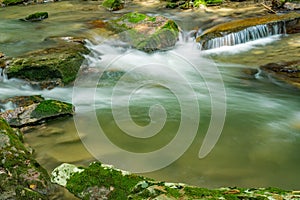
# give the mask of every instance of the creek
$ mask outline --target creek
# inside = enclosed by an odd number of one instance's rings
[[[55,3],[30,6],[17,6],[0,9],[0,51],[9,56],[17,56],[23,53],[53,45],[47,38],[57,36],[82,36],[90,39],[86,46],[92,51],[83,64],[87,69],[80,74],[75,87],[56,88],[51,90],[36,90],[20,80],[0,78],[0,99],[18,95],[27,95],[40,94],[47,98],[62,100],[76,105],[76,114],[73,118],[56,120],[40,126],[26,130],[25,141],[35,149],[35,155],[40,164],[50,171],[62,162],[66,162],[85,166],[98,158],[104,162],[126,170],[151,168],[151,159],[144,162],[125,161],[121,150],[116,149],[104,139],[100,141],[97,135],[101,129],[112,143],[129,152],[146,153],[161,149],[174,141],[184,119],[184,130],[188,136],[197,126],[195,137],[179,138],[183,144],[189,144],[176,161],[161,169],[140,174],[156,179],[174,182],[181,182],[193,185],[212,188],[226,186],[251,187],[266,187],[271,186],[299,190],[300,140],[300,91],[276,80],[262,76],[259,72],[248,74],[265,63],[286,61],[299,58],[300,46],[300,34],[288,35],[277,35],[230,47],[223,47],[201,52],[193,39],[183,37],[172,50],[150,54],[127,48],[121,42],[105,39],[106,33],[99,29],[91,29],[88,22],[98,19],[107,20],[118,16],[124,12],[139,10],[153,15],[160,14],[173,18],[186,33],[196,27],[211,25],[236,18],[238,12],[228,9],[200,11],[185,11],[179,12],[160,9],[154,12],[154,8],[135,4],[122,11],[112,14],[100,7],[98,2],[63,1]],[[203,158],[198,158],[199,150],[211,125],[222,127],[222,131],[213,149]],[[48,11],[50,18],[38,23],[27,23],[17,20],[25,17],[35,11]],[[152,133],[151,137],[140,138],[138,133],[128,134],[123,133],[134,128]],[[243,10],[243,17],[255,15],[255,10]],[[161,154],[161,159],[172,157],[173,151],[167,155]],[[223,128],[221,116],[226,114]],[[149,125],[149,130],[140,128]],[[179,141],[176,146],[181,149]],[[98,124],[94,127],[95,118]],[[226,113],[222,110],[225,105]],[[189,143],[184,140],[192,139]]]

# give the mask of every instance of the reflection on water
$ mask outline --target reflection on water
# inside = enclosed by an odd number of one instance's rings
[[[111,67],[116,71],[128,72],[136,65],[142,65],[151,62],[170,66],[188,80],[198,99],[200,115],[199,128],[195,139],[190,147],[177,161],[162,169],[144,175],[161,180],[181,182],[207,187],[236,186],[253,187],[274,186],[290,189],[299,189],[299,170],[300,158],[298,154],[300,147],[300,100],[299,91],[282,84],[276,85],[270,80],[256,73],[256,77],[244,73],[244,69],[249,67],[256,68],[260,65],[271,61],[275,62],[297,58],[299,51],[299,33],[298,35],[280,36],[264,40],[259,44],[247,44],[237,51],[238,47],[224,51],[200,52],[192,41],[188,43],[179,42],[173,52],[183,56],[201,69],[201,65],[207,61],[212,63],[216,62],[225,85],[227,104],[227,113],[224,128],[217,144],[210,154],[201,160],[197,157],[210,121],[211,113],[210,93],[203,78],[196,73],[194,68],[172,57],[172,52],[160,52],[150,55],[136,51],[131,51],[130,57]],[[85,116],[80,123],[88,130],[97,133],[98,128],[89,126],[90,120],[95,113],[110,140],[120,147],[132,152],[147,152],[161,148],[174,138],[181,120],[181,112],[179,102],[176,95],[165,87],[153,84],[149,86],[137,88],[132,95],[129,102],[130,115],[135,123],[141,126],[147,125],[150,121],[149,110],[152,105],[159,104],[164,107],[168,116],[166,124],[160,133],[146,140],[130,137],[122,132],[115,122],[111,110],[111,97],[115,84],[114,79],[119,80],[121,74],[104,78],[97,84],[96,94],[92,106],[83,95],[79,111]],[[91,19],[98,18],[103,9],[94,5],[79,8],[69,2],[60,2],[61,7],[57,7],[56,3],[32,8],[41,11],[51,10],[49,19],[39,24],[24,24],[16,20],[30,14],[20,7],[8,8],[9,15],[1,16],[0,26],[11,24],[1,33],[0,42],[0,50],[10,55],[15,55],[39,47],[48,36],[77,34],[81,31],[87,31],[85,22]],[[73,118],[59,120],[26,131],[25,140],[36,150],[35,155],[38,161],[50,171],[59,164],[63,162],[68,162],[80,165],[86,165],[94,159],[86,149],[81,141],[89,138],[89,135],[78,135]],[[0,81],[0,95],[1,99],[16,95],[27,95],[40,94],[47,98],[52,98],[72,103],[73,88],[56,88],[52,90],[38,91],[18,80]],[[87,58],[91,68],[85,73],[85,77],[81,80],[87,91],[96,85],[91,81],[93,75],[103,71],[106,66],[100,63],[99,57],[117,57],[127,51],[121,47],[113,47],[108,42],[95,45],[90,44],[96,56]],[[118,84],[124,93],[131,91],[130,86],[137,82],[157,78],[161,81],[175,86],[183,84],[171,74],[158,70],[132,73]],[[104,148],[106,144],[101,141],[94,141],[98,151],[108,156],[116,156],[119,152]],[[207,83],[216,84],[217,78],[213,72],[203,70]],[[18,38],[16,32],[26,30],[23,39]],[[82,13],[90,12],[86,19],[78,20]],[[120,107],[126,106],[127,102],[118,101]],[[18,48],[28,44],[28,48]],[[52,28],[58,25],[65,28]],[[65,12],[66,8],[73,12]],[[123,96],[115,96],[122,100]],[[144,163],[136,163],[142,167]],[[185,100],[190,98],[187,94]],[[183,95],[187,91],[181,91]]]

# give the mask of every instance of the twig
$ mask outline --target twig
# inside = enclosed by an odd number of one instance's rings
[[[263,3],[261,3],[262,7],[263,5],[264,7],[265,8],[271,12],[275,14],[276,14],[276,11],[275,11],[270,7],[266,5]]]

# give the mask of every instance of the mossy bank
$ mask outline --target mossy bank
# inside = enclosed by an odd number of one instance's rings
[[[123,199],[141,200],[145,199],[149,200],[153,199],[172,200],[180,199],[184,200],[205,199],[218,199],[235,200],[246,199],[257,200],[280,199],[291,199],[300,198],[300,191],[288,191],[277,188],[253,188],[249,189],[245,188],[230,187],[214,189],[210,189],[190,186],[180,183],[170,183],[162,181],[156,181],[140,176],[132,174],[128,172],[113,168],[113,166],[105,165],[98,162],[93,162],[86,168],[78,167],[68,164],[63,164],[55,169],[52,173],[51,180],[54,182],[66,187],[67,189],[78,197],[85,200],[94,199],[125,200]]]

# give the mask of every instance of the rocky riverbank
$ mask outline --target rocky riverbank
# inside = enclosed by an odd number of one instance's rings
[[[151,179],[136,175],[130,173],[122,170],[116,169],[109,165],[105,165],[98,162],[93,162],[86,168],[78,167],[66,163],[59,166],[53,170],[51,178],[53,182],[65,187],[74,194],[81,199],[90,200],[102,199],[113,200],[122,200],[126,199],[137,200],[145,199],[150,200],[173,200],[180,199],[184,200],[201,199],[220,199],[233,200],[244,199],[261,200],[278,199],[287,200],[300,198],[300,191],[288,191],[276,188],[244,188],[230,187],[214,189],[210,189],[190,186],[182,183],[172,183],[161,181],[155,181]]]
[[[0,116],[0,142],[2,163],[0,167],[1,183],[1,198],[8,199],[46,199],[55,193],[57,185],[51,183],[48,175],[42,167],[35,161],[31,151],[22,142],[21,133],[10,128],[8,124],[14,127],[21,127],[35,125],[59,117],[70,116],[74,114],[74,108],[71,104],[51,99],[45,99],[41,96],[22,96],[8,98],[0,101],[2,112]],[[84,199],[166,199],[300,199],[299,191],[287,191],[274,188],[253,188],[249,189],[243,188],[222,188],[213,190],[188,186],[184,184],[157,182],[141,176],[135,175],[105,166],[99,163],[92,163],[88,168],[79,168],[75,166],[65,165],[69,169],[59,168],[53,172],[52,181],[67,187],[77,197]],[[33,52],[29,52],[22,56],[10,58],[0,53],[1,78],[6,79],[18,78],[27,81],[30,85],[38,90],[69,86],[74,82],[85,58],[84,55],[90,53],[84,46],[85,39],[71,37],[67,36],[47,39],[57,44],[50,48],[44,48]],[[107,22],[96,18],[88,23],[94,28],[103,28],[111,34],[110,38],[119,38],[130,47],[150,53],[174,48],[179,37],[180,28],[174,20],[161,16],[152,16],[134,12],[130,12]],[[259,67],[263,72],[287,83],[299,87],[299,61],[293,62],[269,64]],[[299,31],[299,16],[295,26],[291,26],[288,30],[292,32]],[[65,184],[61,184],[61,177],[69,177]],[[122,72],[117,72],[115,76],[122,76]],[[64,174],[66,169],[70,171],[68,176]],[[17,1],[23,4],[26,1]],[[275,19],[281,18],[274,15]],[[244,27],[239,26],[237,30]]]
[[[32,148],[26,147],[23,143],[23,133],[18,130],[12,129],[4,119],[0,117],[0,157],[1,161],[0,170],[0,184],[1,186],[0,199],[29,199],[33,200],[44,199],[48,199],[52,196],[55,196],[58,191],[58,186],[50,182],[50,178],[45,169],[34,159],[33,152]]]

